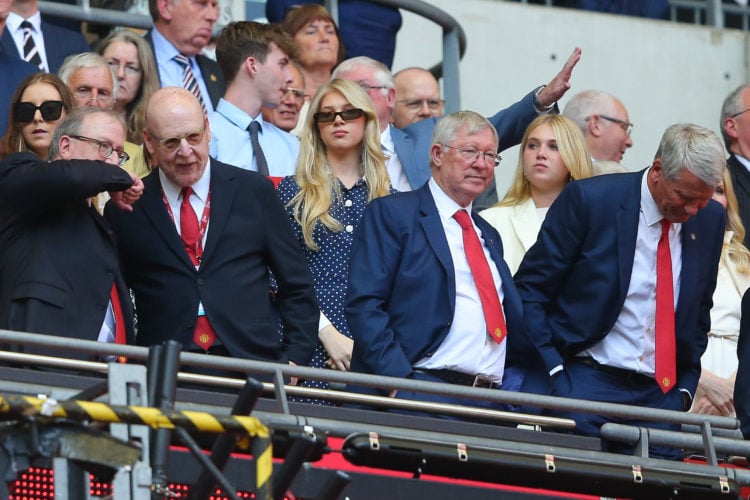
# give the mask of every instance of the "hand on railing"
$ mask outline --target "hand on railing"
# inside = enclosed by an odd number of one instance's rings
[[[573,69],[581,58],[581,49],[577,46],[565,63],[561,70],[545,87],[539,94],[537,98],[537,103],[540,108],[550,107],[562,97],[571,87],[570,80]]]

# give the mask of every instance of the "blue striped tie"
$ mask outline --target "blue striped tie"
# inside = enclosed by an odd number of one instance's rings
[[[207,110],[197,81],[194,74],[191,69],[189,57],[181,54],[177,54],[174,59],[183,69],[183,75],[182,86],[194,95],[199,101],[203,110],[204,114],[207,114]]]
[[[25,19],[20,26],[22,28],[24,37],[23,44],[24,44],[23,48],[24,52],[23,59],[28,62],[37,66],[40,70],[44,71],[44,67],[37,47],[32,36],[32,31],[33,25]]]

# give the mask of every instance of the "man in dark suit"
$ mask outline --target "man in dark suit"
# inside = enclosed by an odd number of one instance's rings
[[[0,283],[0,328],[89,340],[135,343],[132,325],[132,307],[127,288],[120,272],[111,229],[91,205],[90,198],[100,192],[108,190],[119,209],[132,210],[130,204],[140,196],[144,186],[139,178],[124,171],[118,165],[125,158],[123,148],[125,129],[121,119],[111,112],[97,109],[84,109],[69,114],[56,130],[49,157],[57,159],[48,163],[29,153],[10,154],[0,165]]]
[[[0,72],[3,76],[3,85],[0,85],[0,138],[7,132],[9,111],[11,106],[12,95],[15,90],[23,79],[30,74],[39,70],[36,67],[19,59],[15,50],[6,55],[4,48],[0,43]],[[0,0],[0,32],[3,32],[7,17],[9,14],[12,0]]]
[[[219,15],[218,0],[209,0],[205,2],[170,0],[149,0],[149,9],[155,26],[145,34],[144,38],[153,49],[161,86],[177,86],[187,88],[199,97],[207,113],[213,111],[226,90],[225,80],[220,68],[216,62],[200,53],[210,40],[213,26]],[[189,73],[197,85],[197,89],[192,90],[185,75]]]
[[[388,158],[387,167],[392,186],[398,191],[407,191],[419,188],[431,177],[428,161],[432,132],[439,118],[433,117],[421,120],[403,129],[397,128],[390,124],[393,108],[397,98],[394,78],[385,65],[367,57],[356,57],[342,62],[334,71],[332,76],[352,81],[363,87],[368,93],[378,114],[381,131],[381,147]],[[520,143],[527,126],[541,112],[552,112],[556,110],[556,102],[570,87],[569,81],[574,67],[580,58],[581,50],[576,48],[561,70],[548,84],[539,87],[514,104],[488,118],[499,135],[498,152]],[[474,210],[479,211],[496,203],[498,199],[494,180],[487,187],[487,191],[474,201]]]
[[[750,228],[750,112],[750,84],[744,84],[733,90],[726,98],[721,109],[720,125],[726,148],[730,153],[727,164],[738,203],[740,217],[745,228]],[[745,237],[744,244],[750,248],[750,230]]]
[[[733,399],[737,417],[740,421],[742,434],[746,439],[750,439],[750,293],[746,292],[743,297],[741,310],[742,314],[742,318],[738,342],[737,352],[739,364],[736,376]]]
[[[56,74],[65,58],[70,55],[89,51],[90,47],[81,33],[64,28],[54,24],[45,22],[42,18],[38,8],[38,0],[15,0],[0,39],[0,46],[5,53],[9,55],[14,54],[17,58],[29,60],[41,70]],[[36,58],[33,51],[25,56],[26,35],[28,30],[36,50]]]
[[[429,182],[417,190],[373,200],[367,208],[353,243],[350,265],[350,280],[345,309],[354,341],[351,370],[395,377],[451,383],[459,385],[513,389],[509,382],[520,383],[515,377],[507,377],[506,360],[513,360],[523,341],[522,306],[510,273],[502,257],[502,244],[498,233],[477,214],[471,214],[472,202],[493,179],[498,137],[490,122],[474,112],[462,111],[445,117],[437,123],[430,153],[432,176]],[[476,400],[399,391],[398,397],[508,409],[496,403]]]
[[[150,347],[171,339],[181,342],[185,350],[260,360],[306,364],[317,344],[318,310],[309,269],[289,226],[285,211],[270,181],[261,175],[218,162],[208,157],[209,127],[198,100],[184,88],[167,87],[156,92],[149,102],[146,115],[145,145],[158,168],[144,179],[144,197],[135,204],[133,213],[124,214],[108,205],[104,214],[115,226],[126,280],[135,295],[139,331],[137,342]],[[278,282],[278,291],[274,298],[284,325],[286,342],[282,344],[276,326],[269,294],[269,268]]]
[[[723,145],[713,132],[694,125],[678,124],[667,128],[651,167],[643,172],[607,175],[570,183],[549,210],[536,243],[527,253],[514,278],[523,302],[526,331],[544,360],[543,370],[553,395],[673,410],[688,410],[700,375],[700,362],[710,326],[709,314],[724,234],[725,212],[711,197],[723,174]],[[576,420],[576,432],[596,436],[603,423],[622,419],[581,413],[554,412]],[[624,421],[631,424],[675,430],[675,424]],[[660,456],[675,457],[674,450],[654,450]],[[525,389],[545,392],[543,386],[531,387]]]

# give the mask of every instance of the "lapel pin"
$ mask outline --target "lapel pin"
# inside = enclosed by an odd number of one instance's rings
[[[690,237],[692,241],[696,240],[696,236],[695,233],[690,233]]]
[[[210,78],[212,82],[216,82],[217,80],[217,78],[215,74],[212,74],[211,73]]]

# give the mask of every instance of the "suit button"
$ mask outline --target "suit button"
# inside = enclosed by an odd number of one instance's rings
[[[203,286],[205,282],[203,278],[199,278],[197,279],[197,283],[199,286]]]
[[[344,205],[347,207],[351,207],[353,204],[352,200],[348,199],[344,202]]]

